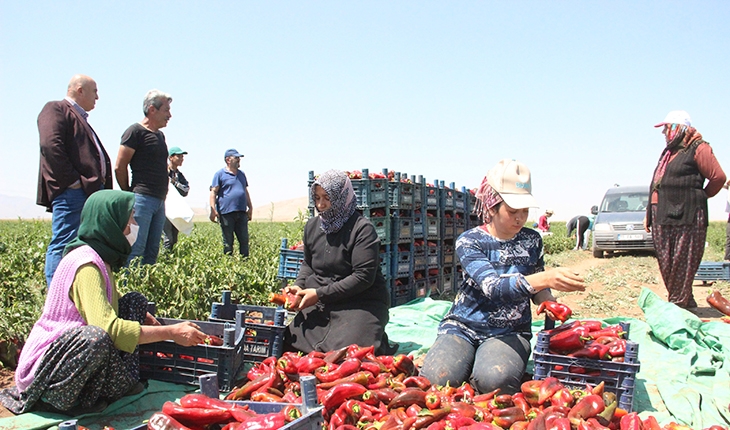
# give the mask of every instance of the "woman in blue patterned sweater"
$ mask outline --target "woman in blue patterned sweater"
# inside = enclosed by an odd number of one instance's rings
[[[435,384],[457,386],[466,381],[483,393],[499,388],[504,393],[518,393],[530,353],[531,325],[531,313],[530,300],[537,304],[547,300],[554,300],[550,288],[560,291],[581,291],[586,288],[583,279],[570,269],[562,268],[544,271],[542,238],[537,231],[524,227],[530,207],[539,207],[531,192],[531,178],[529,170],[525,165],[514,160],[505,159],[499,162],[485,177],[476,195],[477,203],[475,210],[485,223],[464,233],[456,241],[456,252],[461,262],[465,275],[452,307],[439,325],[437,339],[425,358],[421,373]]]

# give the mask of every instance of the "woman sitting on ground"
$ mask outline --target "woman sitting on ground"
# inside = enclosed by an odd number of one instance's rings
[[[297,294],[300,298],[299,312],[285,332],[285,349],[308,353],[314,350],[325,352],[338,349],[355,343],[361,346],[374,346],[377,354],[393,354],[397,348],[389,344],[385,329],[389,319],[390,295],[380,268],[380,241],[372,223],[355,210],[357,202],[351,182],[346,173],[331,169],[323,174],[311,185],[311,194],[319,215],[309,219],[303,232],[304,259],[294,285],[286,287],[285,292]]]
[[[15,377],[16,386],[0,392],[0,404],[16,414],[33,410],[59,412],[70,411],[75,415],[104,410],[108,403],[124,396],[141,392],[144,388],[139,381],[139,362],[137,345],[170,339],[183,346],[192,346],[204,341],[205,335],[195,323],[187,322],[163,327],[147,310],[147,299],[139,292],[131,292],[120,298],[113,273],[125,263],[134,241],[134,193],[115,190],[102,190],[90,195],[84,206],[77,238],[68,245],[48,290],[43,313],[34,326],[20,355]]]
[[[549,288],[561,291],[581,291],[585,289],[583,279],[569,269],[561,268],[544,271],[542,239],[539,232],[524,227],[530,208],[538,206],[531,192],[530,172],[525,165],[513,160],[502,160],[485,177],[476,195],[477,203],[475,210],[485,223],[467,231],[458,238],[455,249],[464,271],[464,278],[451,308],[439,325],[437,339],[425,357],[421,375],[427,377],[433,384],[458,386],[467,381],[482,394],[499,388],[504,393],[511,394],[519,391],[530,353],[531,325],[530,299],[537,304],[547,300],[555,301]]]

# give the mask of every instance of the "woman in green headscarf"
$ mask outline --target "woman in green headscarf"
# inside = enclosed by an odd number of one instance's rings
[[[137,345],[171,339],[182,346],[191,346],[203,342],[205,335],[196,324],[188,322],[163,327],[147,311],[147,299],[136,291],[120,297],[115,284],[114,272],[124,264],[131,250],[136,225],[133,218],[134,193],[115,190],[102,190],[91,195],[84,206],[77,238],[68,245],[49,288],[43,312],[31,331],[21,354],[15,376],[16,386],[0,392],[0,403],[16,414],[32,410],[72,411],[77,414],[103,410],[110,401],[141,391]]]

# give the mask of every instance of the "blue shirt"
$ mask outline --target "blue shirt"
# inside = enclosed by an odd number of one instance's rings
[[[225,214],[237,211],[247,211],[247,200],[246,189],[248,185],[246,175],[239,169],[235,175],[224,168],[215,173],[211,187],[218,187],[217,198],[217,210],[219,214]]]
[[[452,307],[440,324],[438,334],[448,333],[457,335],[476,343],[490,337],[517,332],[530,334],[531,316],[530,300],[536,292],[524,277],[544,270],[543,249],[542,237],[537,231],[524,227],[511,240],[498,240],[479,226],[462,233],[457,240],[455,250],[464,271],[464,280],[460,286]]]

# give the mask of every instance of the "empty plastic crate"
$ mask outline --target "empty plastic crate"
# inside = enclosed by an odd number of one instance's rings
[[[595,386],[604,381],[606,391],[614,392],[617,398],[619,407],[630,412],[633,410],[633,401],[636,379],[636,375],[641,367],[638,358],[638,343],[631,341],[627,341],[624,362],[571,357],[557,354],[549,353],[549,336],[544,330],[538,334],[536,348],[533,353],[534,365],[534,379],[541,380],[550,376],[555,377],[565,386],[575,388],[585,389],[586,383]],[[628,333],[629,323],[621,323]],[[575,372],[578,368],[585,369],[585,373]]]
[[[304,259],[304,251],[300,250],[292,250],[287,247],[287,238],[282,238],[281,242],[278,273],[277,271],[277,277],[283,279],[296,279],[302,263]]]
[[[726,262],[701,262],[697,272],[695,276],[695,280],[700,280],[704,282],[723,280],[730,280],[730,263]]]

